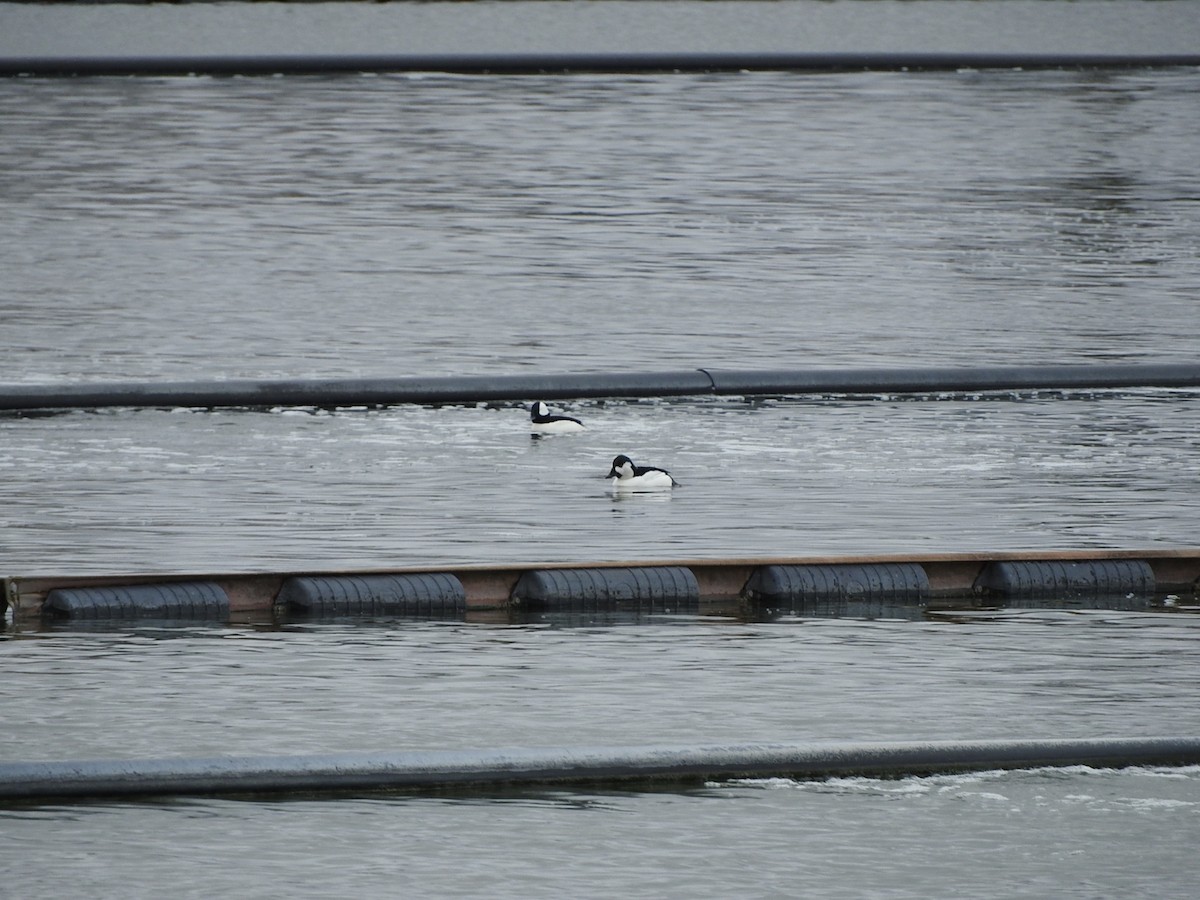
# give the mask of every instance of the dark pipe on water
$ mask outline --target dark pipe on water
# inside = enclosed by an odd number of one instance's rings
[[[1041,389],[1200,388],[1200,364],[1167,364],[990,366],[970,367],[801,370],[731,370],[711,368],[661,372],[470,376],[162,382],[118,382],[56,385],[0,384],[0,410],[77,409],[108,407],[244,407],[311,406],[328,408],[367,405],[460,403],[623,397],[639,398],[708,395],[784,395],[956,393]]]
[[[0,59],[0,76],[143,76],[319,74],[374,72],[435,72],[465,74],[512,75],[554,73],[649,73],[771,71],[866,71],[990,69],[1078,69],[1189,66],[1200,65],[1200,54],[1187,54],[896,52],[755,53],[747,52],[553,53],[275,55],[117,56],[55,56]]]
[[[782,743],[689,747],[476,750],[357,753],[284,757],[211,758],[0,763],[0,801],[31,801],[138,796],[339,792],[473,788],[554,784],[649,784],[743,777],[796,777],[809,779],[843,775],[886,777],[1074,765],[1121,767],[1137,765],[1190,765],[1200,763],[1200,737],[1153,737],[1141,738],[842,743]]]

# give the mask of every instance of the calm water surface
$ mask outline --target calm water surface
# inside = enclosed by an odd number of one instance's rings
[[[1145,71],[687,75],[659,77],[348,77],[342,78],[13,80],[0,87],[0,187],[7,211],[0,225],[6,381],[25,381],[652,369],[700,366],[752,368],[947,363],[1193,360],[1200,333],[1193,307],[1198,268],[1194,141],[1200,114],[1200,73],[1182,69]]]
[[[295,624],[276,631],[241,628],[72,630],[69,626],[4,644],[4,682],[22,679],[22,698],[9,710],[6,740],[10,758],[37,759],[277,754],[502,747],[705,745],[767,740],[911,740],[1173,734],[1200,731],[1200,713],[1183,700],[1200,654],[1200,618],[1185,612],[1015,610],[920,619],[785,619],[772,623],[741,623],[726,619],[659,619],[632,625],[455,623]]]
[[[16,80],[0,84],[0,340],[4,382],[76,381],[997,363],[1193,361],[1200,341],[1196,148],[1200,77],[1194,70],[593,77]],[[6,574],[234,570],[875,551],[1195,545],[1200,395],[1154,389],[1067,395],[566,403],[590,428],[580,437],[531,441],[517,406],[366,410],[134,410],[0,418],[0,559]],[[47,759],[493,746],[1195,734],[1196,617],[1185,613],[1041,611],[952,620],[702,621],[558,628],[547,624],[423,623],[113,631],[11,629],[0,644],[4,758]],[[322,802],[195,801],[6,809],[0,817],[0,879],[20,896],[279,895],[616,896],[1192,896],[1188,834],[1200,813],[1200,776],[1188,770],[1059,770],[951,779],[720,784],[677,793],[548,792],[473,798],[361,798]],[[670,468],[684,484],[671,498],[614,501],[601,477],[617,451]]]

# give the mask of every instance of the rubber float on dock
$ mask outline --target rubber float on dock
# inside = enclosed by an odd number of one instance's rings
[[[1172,550],[1062,551],[875,556],[853,556],[443,567],[368,571],[118,576],[14,576],[3,579],[4,597],[17,622],[46,617],[80,620],[162,619],[220,621],[269,617],[318,617],[395,616],[455,619],[486,612],[587,612],[631,611],[647,614],[853,614],[852,604],[892,607],[959,609],[1059,601],[1106,608],[1115,600],[1164,596],[1194,597],[1200,584],[1200,548]]]

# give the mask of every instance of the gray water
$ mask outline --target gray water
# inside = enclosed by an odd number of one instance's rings
[[[262,571],[616,560],[712,559],[842,553],[1195,546],[1200,523],[1194,492],[1200,465],[1200,396],[1193,392],[1145,391],[1055,399],[694,401],[568,404],[589,426],[584,434],[531,440],[525,410],[513,407],[400,408],[338,412],[130,411],[0,419],[0,514],[10,574]],[[613,495],[604,477],[616,452],[669,468],[682,485],[670,495]]]
[[[1194,70],[1115,72],[478,78],[114,79],[9,82],[2,93],[5,370],[11,381],[440,374],[997,363],[1191,361],[1200,340],[1194,147],[1200,102]],[[591,426],[581,439],[530,442],[519,408],[240,412],[130,412],[0,420],[1,513],[9,572],[195,571],[552,560],[1096,546],[1192,545],[1196,531],[1197,403],[1194,393],[1151,391],[1038,398],[723,401],[567,404]],[[665,502],[613,503],[601,478],[615,453],[672,469],[686,488]]]
[[[394,623],[293,626],[276,632],[234,628],[70,632],[8,642],[2,655],[7,759],[282,754],[371,749],[709,744],[768,736],[837,741],[974,737],[1194,734],[1199,726],[1193,684],[1200,653],[1196,616],[1160,613],[1009,611],[912,621],[833,619],[754,624],[678,619],[619,628]],[[16,808],[0,812],[0,875],[20,896],[160,896],[165,885],[184,896],[394,896],[398,893],[444,896],[859,897],[1190,897],[1195,875],[1187,836],[1200,816],[1200,768],[1077,768],[900,779],[760,780],[716,783],[668,792],[528,790],[448,797],[370,797],[277,801],[195,799]]]
[[[721,784],[673,793],[549,792],[461,799],[352,799],[330,802],[252,803],[214,800],[10,811],[0,822],[13,835],[11,850],[30,854],[9,871],[9,882],[25,888],[24,896],[56,897],[73,888],[81,895],[155,897],[166,884],[177,896],[320,897],[351,891],[357,896],[556,897],[832,897],[1191,897],[1193,881],[1187,837],[1200,796],[1200,769],[1089,770],[1072,768],[881,782],[864,778],[815,783],[779,781]],[[29,861],[48,853],[48,842],[54,865],[39,869]]]
[[[1186,70],[610,77],[14,80],[0,84],[0,313],[5,382],[177,379],[997,363],[1195,361],[1200,220],[1195,163],[1200,74]],[[1070,395],[565,402],[590,427],[583,435],[531,441],[517,405],[341,410],[130,410],[0,418],[0,560],[7,574],[199,571],[971,549],[1195,546],[1200,396],[1151,388]],[[951,619],[687,620],[629,625],[410,623],[101,631],[10,625],[0,650],[4,758],[55,759],[507,746],[1195,734],[1196,621],[1183,597],[1172,612],[1013,611]],[[1180,842],[1200,813],[1195,769],[1065,770],[943,779],[727,783],[668,793],[533,792],[466,798],[352,798],[325,802],[183,801],[6,809],[0,821],[0,884],[21,896],[289,895],[640,896],[1191,896],[1191,862]],[[670,468],[684,485],[669,497],[612,498],[602,477],[615,452]]]
[[[343,78],[14,80],[0,90],[0,187],[7,211],[0,225],[6,381],[496,373],[535,371],[1123,361],[1192,361],[1200,336],[1195,300],[1198,213],[1193,150],[1200,113],[1195,69],[1140,71],[689,75],[666,77],[347,77]]]
[[[585,3],[514,0],[463,3],[456,0],[392,0],[388,2],[53,4],[0,3],[0,57],[273,56],[359,54],[385,55],[703,53],[982,53],[1131,56],[1195,55],[1200,27],[1189,0],[1113,0],[1084,4],[1063,0],[1005,0],[1001,3],[966,0],[687,0],[591,0]]]

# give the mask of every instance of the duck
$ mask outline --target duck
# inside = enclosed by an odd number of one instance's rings
[[[579,419],[563,415],[551,414],[548,406],[543,401],[536,401],[530,406],[531,424],[531,434],[561,434],[578,432],[584,430],[584,425]]]
[[[679,484],[666,470],[651,466],[636,466],[627,455],[618,455],[613,460],[608,477],[613,479],[612,483],[613,489],[627,491],[651,491],[671,489]]]

